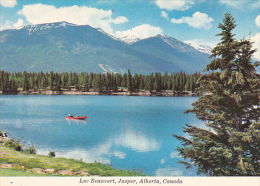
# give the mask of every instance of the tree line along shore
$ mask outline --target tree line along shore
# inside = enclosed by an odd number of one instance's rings
[[[79,73],[73,72],[64,72],[60,73],[51,71],[52,72],[17,72],[13,73],[2,71],[0,73],[0,93],[5,94],[81,94],[85,95],[92,94],[101,94],[124,95],[162,95],[160,96],[174,95],[193,94],[197,85],[196,83],[202,73],[198,72],[192,73],[178,72],[169,74],[166,72],[162,74],[158,72],[152,73],[148,75],[136,74],[132,75],[129,69],[124,75],[117,73],[91,73],[83,72]]]

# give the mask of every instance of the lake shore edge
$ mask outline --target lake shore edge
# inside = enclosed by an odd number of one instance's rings
[[[100,92],[88,91],[90,92],[74,91],[54,91],[48,90],[46,91],[19,91],[15,94],[3,94],[1,90],[0,93],[0,95],[101,95],[120,96],[151,96],[168,97],[191,96],[195,96],[195,93],[189,92],[191,91],[175,92],[170,92],[166,91],[158,92],[152,91],[154,92],[146,91],[140,91],[136,92],[122,91],[114,92],[108,91]]]
[[[34,153],[26,153],[26,149],[22,149],[22,145],[16,140],[12,138],[8,137],[6,133],[4,133],[0,130],[0,167],[0,173],[9,176],[102,176],[146,176],[140,172],[132,170],[124,170],[112,168],[112,166],[98,162],[90,163],[84,162],[81,160],[71,158],[59,157],[44,155],[36,154],[36,148]],[[11,144],[21,145],[21,149],[17,150],[17,148],[9,146]],[[5,146],[8,142],[9,147]]]

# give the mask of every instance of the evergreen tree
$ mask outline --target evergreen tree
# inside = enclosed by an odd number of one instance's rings
[[[102,79],[101,74],[98,74],[94,77],[93,84],[94,91],[98,92],[102,92],[103,90],[102,81],[101,77]]]
[[[50,72],[49,82],[50,86],[50,90],[53,90],[53,86],[54,76],[53,71]]]
[[[24,71],[23,74],[23,91],[29,91],[29,86],[28,75],[26,71]]]
[[[161,73],[155,73],[154,90],[155,88],[156,92],[158,92],[162,90],[161,81]]]
[[[128,68],[127,82],[127,88],[129,92],[134,91],[133,82],[131,73],[129,69]]]
[[[123,87],[127,87],[127,73],[124,73],[123,77],[122,78],[122,85]]]
[[[195,114],[197,118],[205,122],[208,129],[202,129],[195,126],[188,125],[184,128],[184,132],[189,134],[190,138],[172,135],[182,142],[183,147],[178,147],[177,149],[182,157],[190,161],[196,166],[198,174],[203,174],[213,176],[243,176],[260,175],[260,100],[259,96],[260,92],[260,76],[256,72],[255,67],[251,62],[252,54],[256,51],[252,49],[252,43],[248,40],[237,41],[231,31],[236,27],[234,18],[228,12],[218,27],[223,31],[217,36],[221,36],[221,41],[212,51],[212,57],[216,57],[207,66],[205,70],[211,72],[200,77],[199,81],[200,85],[197,91],[200,94],[207,92],[209,93],[200,97],[197,101],[193,103],[193,108],[185,112],[187,113],[191,112]],[[190,168],[192,164],[185,161],[180,161],[186,165],[186,168]]]
[[[112,72],[112,90],[113,92],[117,92],[118,88],[118,85],[116,80],[116,76],[115,75],[114,76]]]
[[[148,89],[150,92],[151,94],[154,88],[153,83],[154,85],[154,77],[153,73],[151,74],[150,75],[148,81]]]

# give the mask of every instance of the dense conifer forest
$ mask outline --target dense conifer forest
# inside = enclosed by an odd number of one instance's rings
[[[166,72],[162,74],[158,72],[152,73],[148,75],[136,74],[132,75],[129,69],[128,72],[123,74],[115,73],[91,73],[84,72],[80,73],[72,72],[65,72],[61,73],[50,71],[52,72],[19,72],[13,73],[2,71],[0,71],[0,90],[4,94],[15,94],[21,91],[31,92],[48,90],[55,91],[69,91],[74,90],[85,92],[99,92],[101,93],[123,91],[123,89],[130,92],[137,92],[143,90],[154,92],[159,92],[167,90],[173,91],[173,92],[178,94],[187,91],[194,92],[197,80],[201,75],[198,71],[192,74],[188,74],[184,72],[173,73],[169,74]]]

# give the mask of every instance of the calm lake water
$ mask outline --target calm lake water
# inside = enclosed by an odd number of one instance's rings
[[[182,128],[185,124],[202,125],[192,114],[183,114],[183,111],[191,107],[191,104],[198,99],[195,97],[152,97],[130,96],[77,96],[61,95],[57,96],[27,95],[16,95],[6,96],[4,95],[0,97],[0,130],[7,132],[11,138],[20,139],[23,144],[27,147],[33,144],[37,150],[37,154],[42,154],[46,155],[51,151],[55,151],[57,156],[70,158],[81,159],[86,162],[92,162],[97,161],[106,164],[112,164],[113,168],[130,170],[134,169],[139,170],[150,176],[196,176],[195,170],[187,170],[177,162],[181,159],[176,151],[176,146],[180,145],[179,141],[172,137],[172,133],[188,137],[182,132]],[[66,120],[65,117],[69,113],[89,116],[86,121],[80,121]]]

